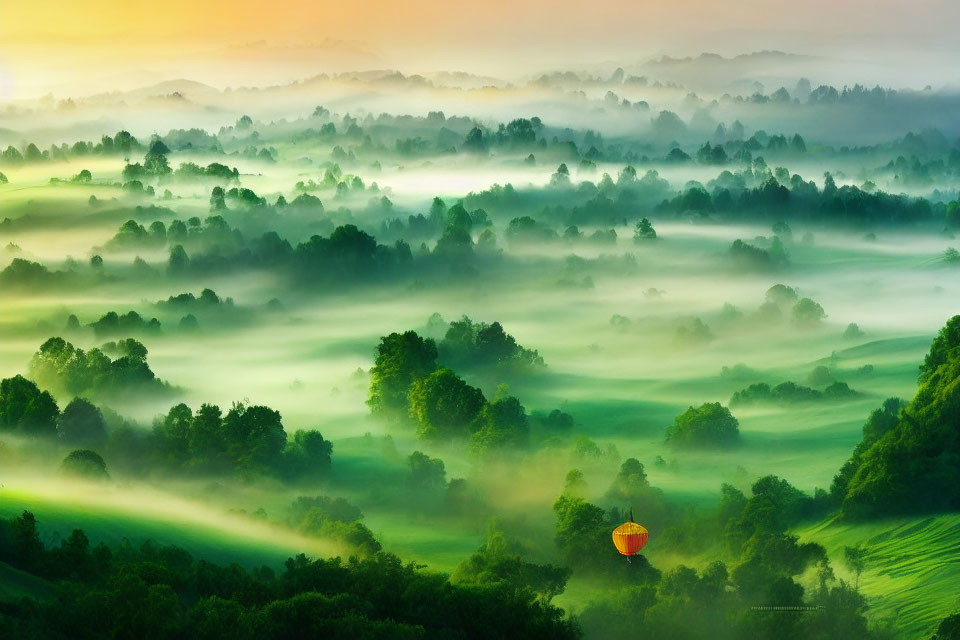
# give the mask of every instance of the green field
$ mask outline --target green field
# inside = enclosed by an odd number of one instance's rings
[[[137,547],[147,541],[182,547],[198,558],[206,558],[222,564],[236,563],[248,567],[266,565],[279,569],[286,559],[299,553],[324,557],[340,551],[336,546],[325,541],[298,536],[287,530],[256,523],[250,519],[204,507],[158,493],[138,493],[132,496],[110,489],[109,495],[85,496],[73,493],[69,496],[59,496],[52,492],[36,493],[27,489],[19,490],[7,488],[0,489],[0,517],[13,517],[28,509],[36,516],[43,541],[54,546],[77,528],[84,530],[93,545],[103,542],[111,546],[127,541]]]
[[[857,579],[843,569],[843,547],[861,545],[867,552],[867,567],[860,577],[859,587],[867,597],[871,618],[892,624],[904,638],[920,640],[931,636],[944,612],[960,608],[960,515],[949,515],[883,520],[861,524],[846,524],[829,521],[796,530],[802,541],[819,543],[825,547],[837,574],[852,582]]]

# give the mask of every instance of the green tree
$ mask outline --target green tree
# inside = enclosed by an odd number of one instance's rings
[[[0,428],[17,431],[26,434],[51,436],[56,434],[59,410],[53,397],[47,391],[40,391],[36,384],[20,375],[0,381]]]
[[[826,317],[823,307],[818,303],[809,298],[802,298],[793,306],[792,313],[793,318],[796,324],[806,327],[810,327],[815,326]]]
[[[157,442],[156,453],[166,464],[177,466],[185,464],[190,453],[188,449],[191,435],[191,424],[193,420],[193,412],[185,403],[179,403],[170,409],[165,417],[156,421],[153,428],[153,435]]]
[[[542,602],[547,604],[557,595],[563,592],[571,572],[569,569],[546,564],[540,565],[523,560],[524,549],[519,545],[508,540],[505,534],[492,523],[488,530],[484,544],[473,554],[457,566],[451,577],[451,583],[483,586],[502,585],[516,592],[526,593],[531,592]]]
[[[446,475],[445,466],[442,460],[438,458],[431,458],[427,455],[419,451],[415,451],[408,458],[409,475],[408,479],[409,487],[416,493],[440,493],[446,486]]]
[[[851,458],[843,465],[831,484],[830,494],[834,503],[838,504],[843,501],[849,487],[849,483],[862,461],[864,452],[868,449],[883,436],[897,426],[901,412],[906,407],[906,402],[898,398],[887,398],[881,407],[873,411],[862,429],[862,439],[855,448]]]
[[[436,246],[434,252],[437,256],[441,256],[459,262],[467,260],[473,256],[473,245],[472,238],[469,231],[459,226],[451,224],[445,229]]]
[[[841,471],[842,476],[850,479],[842,503],[842,514],[846,517],[862,517],[900,513],[919,513],[960,508],[960,450],[955,417],[960,401],[960,350],[951,347],[952,333],[960,324],[960,319],[953,317],[936,338],[921,370],[920,383],[913,401],[897,415],[896,424],[859,453]],[[889,425],[877,424],[883,430]]]
[[[866,565],[866,550],[859,546],[845,546],[843,550],[844,554],[844,561],[848,569],[854,573],[856,577],[855,589],[859,589],[859,579]]]
[[[107,439],[106,425],[101,410],[83,398],[74,398],[64,409],[58,420],[58,436],[62,442],[75,446],[94,447],[102,445]]]
[[[655,229],[648,219],[644,217],[636,225],[634,233],[634,242],[639,243],[650,240],[655,240],[657,236]]]
[[[706,403],[697,408],[691,407],[676,417],[674,423],[666,431],[666,443],[679,447],[690,448],[732,447],[740,443],[738,420],[730,413],[729,409],[718,403]]]
[[[183,246],[178,244],[171,249],[168,261],[168,272],[172,275],[176,276],[183,275],[189,267],[190,260]]]
[[[244,618],[244,609],[236,600],[226,599],[215,595],[196,601],[188,612],[190,635],[198,640],[219,640],[223,638],[232,638],[238,640],[251,640],[253,631],[249,627],[249,620]]]
[[[563,495],[553,504],[556,521],[556,544],[565,565],[572,568],[575,573],[592,573],[608,579],[619,579],[624,586],[631,584],[653,584],[659,580],[660,574],[643,555],[635,555],[629,563],[618,553],[611,539],[611,531],[621,522],[610,522],[601,508],[578,497]]]
[[[426,439],[439,439],[465,436],[469,434],[471,426],[486,402],[481,391],[467,384],[451,370],[447,368],[440,368],[424,378],[414,383],[409,392],[410,416],[418,425],[418,437]]]
[[[606,495],[606,499],[616,503],[630,505],[641,495],[651,488],[645,472],[643,464],[634,458],[629,458],[623,462],[617,475]]]
[[[316,430],[297,430],[287,444],[284,463],[289,473],[295,477],[318,477],[326,475],[331,468],[333,445],[329,440],[324,439],[321,433]]]
[[[780,284],[774,284],[765,294],[766,301],[780,306],[786,306],[795,304],[799,297],[795,289],[786,285]]]
[[[428,375],[436,369],[437,349],[433,340],[422,338],[411,330],[401,334],[396,332],[382,338],[378,345],[375,363],[371,370],[371,380],[368,403],[374,415],[395,420],[407,418],[409,410],[409,392],[414,383]]]
[[[191,420],[188,432],[187,451],[191,466],[200,467],[210,467],[219,466],[225,462],[226,456],[226,446],[225,439],[222,433],[222,412],[218,406],[210,404],[202,404]]]
[[[287,436],[282,424],[280,413],[268,407],[258,405],[248,406],[237,402],[223,419],[222,430],[227,456],[237,468],[262,471],[276,469],[280,467],[287,442]]]
[[[222,211],[226,209],[225,196],[225,190],[220,186],[215,186],[212,190],[210,198],[210,207],[211,211]]]
[[[955,613],[944,618],[938,626],[935,634],[931,640],[960,640],[960,613]]]
[[[525,410],[517,398],[510,396],[485,405],[475,420],[473,428],[474,432],[470,440],[470,448],[475,453],[481,454],[508,448],[522,448],[528,444],[529,436],[529,425]]]
[[[946,364],[950,351],[960,345],[960,315],[951,317],[940,330],[934,340],[929,351],[920,367],[920,381],[924,383],[941,365]]]
[[[159,153],[148,153],[145,157],[143,165],[144,172],[156,176],[163,176],[173,172],[165,154]]]
[[[85,450],[74,450],[64,458],[60,466],[60,471],[65,474],[94,479],[108,479],[109,475],[107,471],[106,465],[102,457],[94,451]]]

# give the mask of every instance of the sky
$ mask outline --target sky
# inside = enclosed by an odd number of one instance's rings
[[[0,0],[0,98],[30,97],[50,91],[59,97],[139,86],[160,80],[187,77],[220,87],[284,82],[326,71],[395,68],[411,72],[462,70],[510,78],[546,69],[611,61],[638,62],[656,55],[696,55],[704,50],[729,55],[765,49],[886,61],[908,57],[922,67],[960,52],[955,33],[960,7],[956,0],[728,0],[635,0],[631,1],[507,0],[462,3],[445,0],[361,0],[350,2],[323,0],[165,0],[159,3],[136,0]]]

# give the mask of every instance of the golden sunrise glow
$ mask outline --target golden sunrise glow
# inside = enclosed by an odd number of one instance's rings
[[[722,4],[707,0],[622,2],[601,0],[586,7],[580,2],[537,0],[517,2],[452,3],[442,0],[416,0],[406,3],[381,0],[347,3],[337,1],[171,0],[161,4],[131,0],[37,1],[0,3],[0,68],[7,67],[5,96],[24,97],[48,91],[70,95],[137,85],[135,78],[150,80],[189,77],[218,86],[261,83],[333,71],[392,67],[415,71],[459,68],[477,72],[522,74],[562,64],[579,64],[619,58],[639,59],[663,53],[686,54],[708,50],[731,54],[753,49],[788,49],[799,52],[871,50],[882,56],[891,42],[901,42],[916,53],[953,38],[940,38],[960,14],[957,4],[934,0],[906,3],[891,0],[836,2],[816,0],[799,5],[783,0],[755,0]],[[261,71],[258,63],[294,59],[296,69]]]

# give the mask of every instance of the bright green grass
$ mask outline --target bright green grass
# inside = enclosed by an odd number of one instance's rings
[[[101,501],[85,501],[72,495],[58,498],[49,494],[7,488],[0,491],[0,517],[11,518],[28,509],[36,516],[42,540],[49,546],[57,544],[77,528],[84,530],[93,545],[104,542],[110,545],[120,544],[127,538],[135,547],[148,540],[161,544],[172,544],[184,548],[196,557],[220,564],[236,563],[249,567],[264,565],[280,567],[285,559],[300,552],[316,557],[334,550],[325,541],[304,538],[280,529],[254,523],[247,524],[237,516],[212,512],[200,513],[197,507],[190,508],[191,515],[180,517],[170,508],[158,508],[147,495],[133,500]]]
[[[859,587],[867,598],[870,617],[876,620],[891,620],[902,638],[928,639],[942,618],[960,609],[960,513],[937,516],[879,520],[871,522],[850,524],[826,521],[796,531],[803,542],[815,542],[825,547],[837,575],[853,582],[856,578],[844,569],[843,547],[861,545],[867,550],[867,567],[860,578]]]

